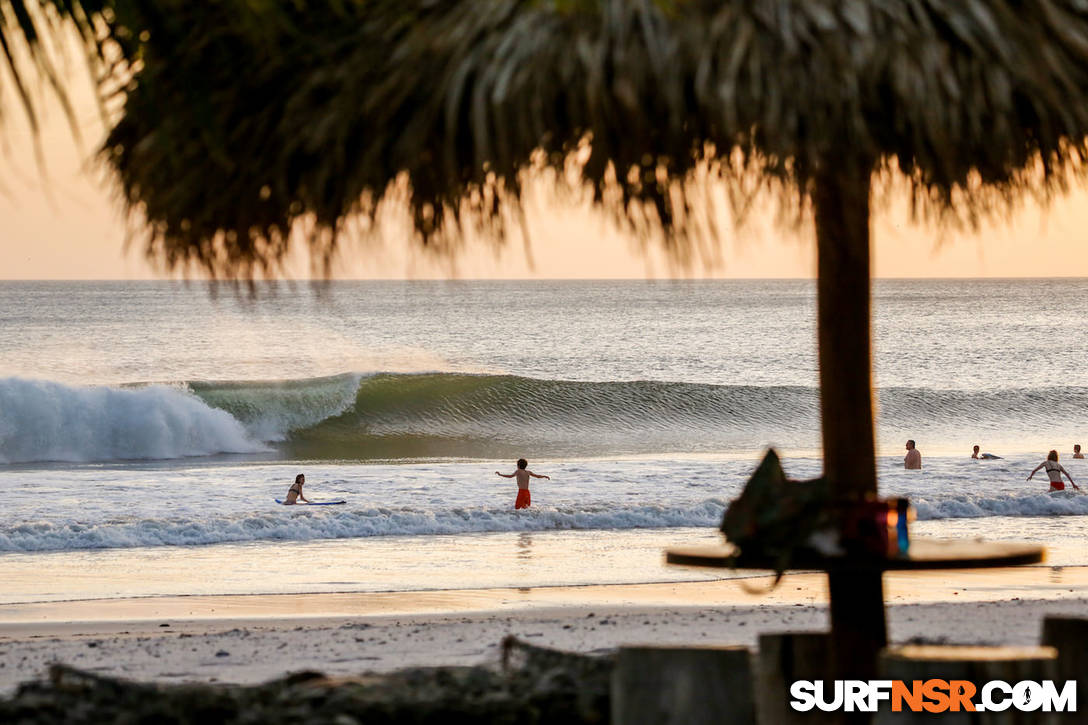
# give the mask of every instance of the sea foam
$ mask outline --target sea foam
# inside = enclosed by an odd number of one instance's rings
[[[714,529],[718,526],[729,501],[722,498],[710,498],[677,505],[655,504],[538,506],[526,511],[516,511],[509,507],[413,507],[347,506],[312,509],[303,506],[288,508],[270,504],[259,511],[101,520],[93,523],[77,521],[25,521],[0,530],[0,552],[33,552],[168,546],[193,546],[245,542],[300,541],[395,536],[448,535],[569,530],[617,530],[686,527]],[[915,501],[920,520],[995,517],[1042,517],[1088,515],[1088,495],[1033,495],[982,497],[953,496]]]
[[[48,381],[0,378],[0,462],[15,463],[46,461],[81,462],[126,459],[168,459],[224,453],[244,453],[265,450],[265,446],[251,436],[240,422],[223,410],[215,409],[185,389],[164,385],[151,385],[139,387],[76,387]]]
[[[508,508],[457,508],[434,510],[373,507],[337,510],[275,507],[269,511],[244,515],[226,515],[197,519],[182,517],[106,521],[93,524],[73,522],[26,522],[0,530],[0,552],[29,552],[164,546],[186,546],[242,542],[287,540],[296,541],[405,535],[460,534],[565,530],[627,529],[717,525],[725,505],[722,500],[712,499],[687,506],[644,505],[621,508],[594,506],[583,508],[537,508],[527,513]]]

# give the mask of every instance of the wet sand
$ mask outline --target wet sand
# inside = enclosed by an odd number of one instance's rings
[[[173,597],[0,605],[0,692],[10,692],[18,683],[40,676],[50,662],[62,662],[92,671],[142,680],[254,683],[297,670],[318,670],[331,674],[353,674],[412,666],[497,663],[501,639],[510,633],[537,644],[584,652],[604,651],[624,644],[643,643],[755,645],[758,633],[826,629],[826,577],[816,573],[789,574],[772,590],[770,577],[680,583],[376,593]],[[1088,616],[1088,567],[1039,566],[1010,569],[888,574],[885,582],[891,640],[1024,645],[1036,643],[1046,614]]]

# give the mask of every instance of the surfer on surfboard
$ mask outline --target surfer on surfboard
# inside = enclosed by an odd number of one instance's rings
[[[296,477],[294,483],[290,487],[283,505],[295,505],[298,499],[306,503],[311,503],[303,496],[302,489],[305,479],[305,475],[300,473]]]
[[[305,482],[305,478],[304,474],[297,474],[295,481],[289,489],[285,500],[275,499],[276,504],[289,505],[300,505],[323,506],[342,505],[346,503],[346,500],[324,501],[313,501],[306,499],[302,492],[302,488]]]
[[[1062,480],[1062,473],[1068,478],[1074,489],[1080,490],[1073,480],[1066,469],[1058,462],[1059,456],[1057,450],[1051,450],[1045,460],[1032,471],[1027,480],[1031,480],[1034,474],[1041,468],[1045,470],[1050,482],[1050,492],[1061,491],[1065,489],[1064,483]]]
[[[1002,457],[987,453],[980,453],[980,445],[974,445],[971,457],[972,459],[987,460],[998,460]]]

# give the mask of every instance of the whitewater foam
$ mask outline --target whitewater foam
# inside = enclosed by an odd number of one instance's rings
[[[273,512],[194,519],[181,517],[85,523],[27,522],[0,530],[0,552],[31,552],[163,546],[187,546],[258,541],[298,541],[385,536],[544,531],[655,528],[683,526],[715,526],[720,519],[726,503],[718,498],[687,506],[644,505],[617,509],[608,506],[540,508],[521,513],[508,508],[457,508],[438,510],[375,507],[335,512],[278,508]]]
[[[1042,493],[997,496],[989,496],[968,494],[943,496],[939,498],[928,498],[916,497],[911,500],[920,520],[930,520],[956,518],[977,518],[1003,516],[1016,517],[1042,517],[1088,515],[1088,495],[1074,492]]]
[[[711,498],[675,505],[649,503],[618,506],[601,504],[545,506],[517,512],[508,507],[454,507],[430,509],[408,506],[351,508],[351,504],[336,511],[275,507],[265,511],[219,515],[196,515],[85,522],[38,521],[20,523],[0,530],[0,552],[37,552],[171,546],[197,546],[226,543],[317,540],[422,535],[450,535],[507,532],[618,530],[666,528],[717,528],[728,503],[724,498]],[[963,495],[913,500],[920,520],[1002,517],[1043,517],[1088,515],[1088,495],[1065,496],[1037,495],[985,497]]]
[[[197,396],[211,406],[226,411],[243,424],[250,436],[269,443],[282,441],[293,431],[308,428],[328,419],[341,415],[355,404],[360,381],[365,375],[356,373],[301,380],[238,382],[190,382],[187,387]]]
[[[225,453],[250,453],[268,449],[249,435],[242,424],[225,411],[213,408],[196,396],[178,387],[158,385],[131,388],[71,386],[49,381],[0,378],[0,462],[13,463],[48,461],[81,462],[130,459],[169,459]]]

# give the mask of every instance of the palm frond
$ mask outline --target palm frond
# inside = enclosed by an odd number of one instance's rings
[[[44,82],[55,99],[60,105],[75,137],[80,138],[79,126],[57,63],[57,56],[62,54],[66,27],[72,27],[83,44],[96,51],[88,54],[87,63],[97,66],[103,56],[97,52],[96,32],[92,18],[101,14],[103,3],[99,0],[0,0],[0,50],[3,56],[3,65],[0,69],[0,91],[5,80],[11,84],[35,139],[40,129],[41,95],[34,90],[37,83]]]

